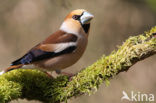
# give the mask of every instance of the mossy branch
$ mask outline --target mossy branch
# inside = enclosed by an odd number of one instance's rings
[[[119,47],[117,51],[112,52],[109,56],[104,56],[96,62],[95,63],[79,72],[76,76],[73,77],[71,81],[68,81],[68,77],[64,76],[61,76],[55,79],[51,79],[44,73],[38,70],[28,70],[22,69],[14,70],[5,74],[1,76],[0,77],[0,103],[5,103],[15,99],[21,98],[25,98],[29,100],[39,100],[46,103],[58,103],[62,101],[66,101],[68,98],[88,93],[89,94],[96,91],[101,84],[105,81],[106,84],[109,84],[109,79],[113,77],[119,73],[123,71],[126,71],[133,65],[137,62],[150,56],[154,54],[156,54],[156,27],[155,27],[150,30],[150,31],[140,35],[131,37],[124,42],[122,46]]]

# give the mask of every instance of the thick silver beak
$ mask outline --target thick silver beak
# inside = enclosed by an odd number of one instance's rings
[[[90,22],[94,17],[92,14],[86,11],[85,11],[81,17],[80,16],[80,20],[82,24],[86,24],[90,23]]]

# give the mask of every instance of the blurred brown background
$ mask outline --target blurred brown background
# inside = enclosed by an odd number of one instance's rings
[[[90,65],[98,59],[104,54],[108,55],[112,51],[116,48],[117,45],[121,45],[129,36],[133,36],[139,34],[144,32],[142,31],[148,30],[156,24],[156,0],[0,0],[0,56],[0,68],[4,68],[8,66],[10,62],[20,57],[33,46],[43,40],[49,35],[57,30],[61,24],[65,16],[71,11],[75,9],[81,8],[85,9],[94,14],[95,18],[92,22],[90,34],[89,39],[89,44],[87,49],[81,60],[73,66],[67,69],[68,72],[72,69],[73,72],[78,72],[80,69]],[[110,81],[111,83],[109,87],[102,85],[98,91],[94,95],[88,96],[81,96],[77,98],[72,98],[68,103],[130,103],[126,101],[121,101],[122,93],[123,90],[129,93],[132,91],[144,93],[153,93],[156,97],[156,79],[155,81],[156,75],[156,66],[155,59],[156,61],[156,56],[153,56],[136,64],[127,72],[121,73],[112,80]],[[10,103],[39,103],[38,101],[16,100]]]

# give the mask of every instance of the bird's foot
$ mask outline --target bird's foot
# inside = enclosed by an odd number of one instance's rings
[[[76,74],[71,73],[63,72],[60,70],[55,70],[57,74],[59,74],[64,75],[69,77],[69,81],[71,81],[73,76]]]
[[[49,78],[53,78],[53,77],[50,73],[46,72],[44,72]]]
[[[61,73],[61,74],[69,77],[69,81],[71,81],[73,76],[74,76],[76,75],[72,73],[62,72]]]
[[[69,77],[73,77],[75,75],[73,73],[61,72],[62,75],[65,75]]]

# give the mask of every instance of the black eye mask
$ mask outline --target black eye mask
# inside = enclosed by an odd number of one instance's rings
[[[78,20],[82,26],[86,34],[87,33],[88,33],[90,26],[90,24],[85,24],[83,25],[80,20],[80,18],[83,14],[84,12],[80,15],[74,15],[71,17],[75,20]]]
[[[81,15],[73,15],[72,19],[73,18],[75,20],[80,20]]]
[[[80,22],[80,17],[82,16],[84,12],[80,15],[74,15],[71,17],[75,20],[79,20]]]

